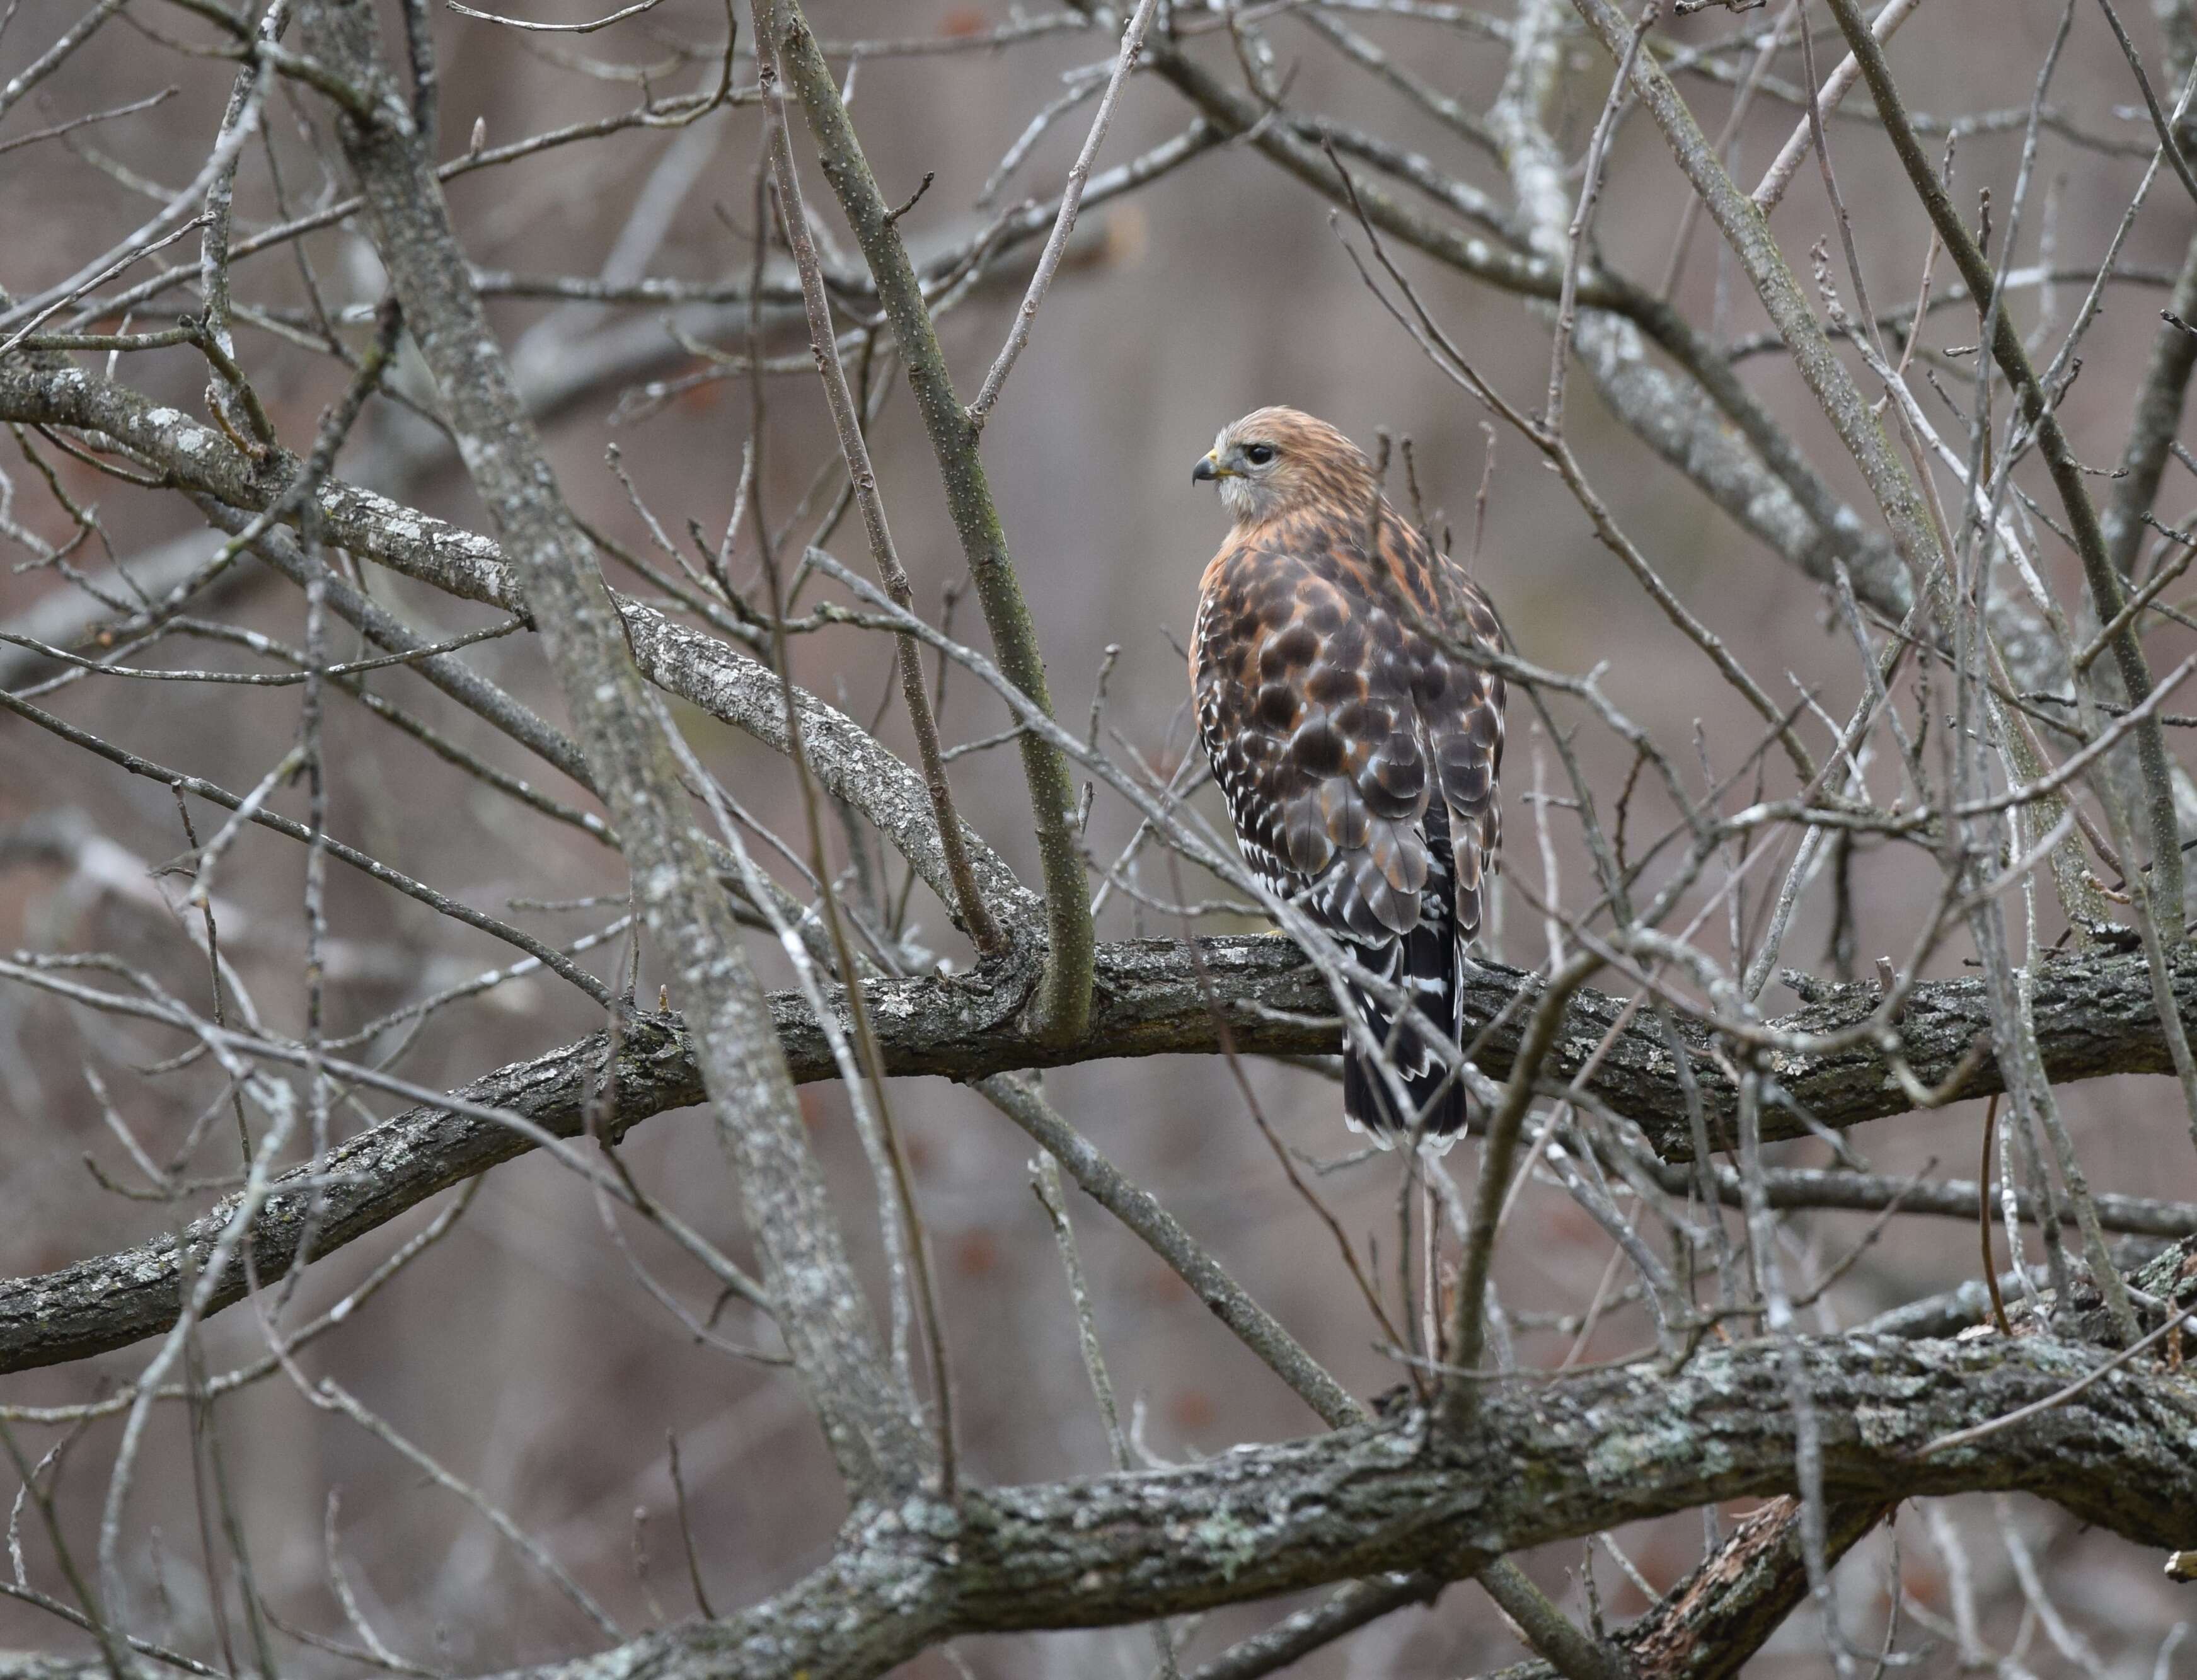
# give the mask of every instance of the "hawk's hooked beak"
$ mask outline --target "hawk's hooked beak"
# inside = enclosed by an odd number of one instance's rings
[[[1191,476],[1192,484],[1216,480],[1228,477],[1238,476],[1232,469],[1221,464],[1215,453],[1209,451],[1193,467]]]

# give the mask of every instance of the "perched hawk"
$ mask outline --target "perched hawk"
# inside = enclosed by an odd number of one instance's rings
[[[1400,1023],[1390,1006],[1354,989],[1353,999],[1375,1042],[1385,1045],[1417,1112],[1399,1113],[1389,1086],[1354,1041],[1346,1046],[1343,1106],[1348,1121],[1382,1138],[1423,1125],[1427,1136],[1453,1134],[1464,1121],[1464,1090],[1454,1081],[1436,1098],[1445,1073],[1427,1035],[1461,1036],[1464,949],[1481,930],[1483,881],[1495,866],[1500,831],[1495,790],[1504,739],[1502,679],[1452,649],[1500,646],[1499,623],[1482,592],[1386,502],[1367,457],[1336,429],[1298,410],[1263,408],[1226,426],[1192,471],[1193,482],[1215,480],[1235,525],[1203,575],[1189,661],[1198,728],[1248,863],[1264,883],[1357,950],[1362,965],[1403,987],[1417,1008]]]

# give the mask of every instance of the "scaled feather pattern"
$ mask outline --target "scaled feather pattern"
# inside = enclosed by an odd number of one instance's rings
[[[1225,427],[1192,478],[1216,481],[1236,523],[1203,574],[1189,660],[1197,727],[1248,865],[1275,895],[1290,899],[1413,1002],[1406,1012],[1356,987],[1350,1001],[1398,1078],[1402,1097],[1353,1034],[1345,1048],[1344,1116],[1377,1138],[1453,1136],[1465,1121],[1464,1091],[1431,1047],[1436,1036],[1461,1039],[1464,965],[1481,925],[1483,895],[1498,855],[1504,682],[1472,656],[1502,646],[1498,620],[1482,590],[1386,501],[1368,458],[1335,427],[1293,408],[1267,407]]]

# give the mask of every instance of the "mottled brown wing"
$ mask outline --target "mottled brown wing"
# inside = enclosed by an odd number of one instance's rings
[[[1435,556],[1417,530],[1398,520],[1383,527],[1383,559],[1416,604],[1424,602],[1425,617],[1412,622],[1411,655],[1419,665],[1418,702],[1441,798],[1449,813],[1458,944],[1466,947],[1481,934],[1486,878],[1497,867],[1500,841],[1500,807],[1497,793],[1504,738],[1503,679],[1470,658],[1471,649],[1502,649],[1501,625],[1486,594],[1452,559]]]
[[[1418,925],[1429,862],[1424,820],[1431,785],[1429,733],[1420,715],[1421,664],[1409,632],[1344,522],[1304,514],[1260,530],[1257,542],[1231,545],[1209,569],[1191,658],[1200,731],[1249,861],[1281,892],[1309,891],[1307,907],[1336,933],[1360,941],[1388,941]]]
[[[1273,891],[1301,900],[1323,925],[1360,947],[1365,965],[1405,990],[1417,1007],[1401,1018],[1384,999],[1352,988],[1365,1029],[1403,1082],[1406,1107],[1354,1038],[1345,1049],[1345,1116],[1377,1133],[1452,1133],[1464,1122],[1464,1093],[1428,1040],[1461,1035],[1464,950],[1481,930],[1483,884],[1500,839],[1495,788],[1503,742],[1501,679],[1469,658],[1473,646],[1500,646],[1499,625],[1482,594],[1384,507],[1369,558],[1365,525],[1342,513],[1297,514],[1226,547],[1207,571],[1191,660],[1199,728],[1247,860]]]

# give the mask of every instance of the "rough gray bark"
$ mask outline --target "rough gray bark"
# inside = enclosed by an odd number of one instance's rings
[[[1099,947],[1091,1032],[1071,1045],[1050,1040],[1029,1017],[1037,968],[1030,953],[964,976],[871,982],[865,992],[888,1074],[977,1080],[999,1073],[1115,1057],[1217,1052],[1216,1007],[1242,1054],[1306,1054],[1336,1051],[1341,1037],[1324,980],[1290,942],[1276,936],[1202,939],[1198,961],[1177,941],[1132,941]],[[168,1328],[177,1310],[177,1253],[169,1237],[35,1277],[0,1281],[0,1372],[55,1363],[122,1347]],[[485,1121],[421,1107],[403,1112],[343,1145],[322,1168],[346,1175],[325,1190],[318,1255],[392,1219],[441,1189],[531,1150],[524,1136]],[[2056,1081],[2170,1069],[2142,958],[2090,956],[2047,968],[2036,985],[2035,1021],[2048,1074]],[[1591,1098],[1638,1123],[1667,1160],[1691,1159],[1684,1098],[1659,1029],[1632,1023],[1620,1034],[1584,1087]],[[704,1100],[692,1034],[678,1016],[637,1014],[627,1027],[605,1129],[614,1138],[649,1116]],[[457,1093],[468,1102],[501,1107],[562,1137],[577,1135],[587,1097],[600,1077],[607,1040],[600,1034],[485,1076]],[[1826,1056],[1776,1057],[1778,1086],[1817,1121],[1841,1128],[1914,1111],[1912,1102],[1876,1050],[1864,1045]],[[1935,1085],[1956,1070],[1989,1022],[1982,982],[1964,980],[1917,986],[1899,1032],[1905,1057],[1919,1081]],[[1536,981],[1517,971],[1484,963],[1473,976],[1467,1033],[1493,1022],[1478,1062],[1493,1078],[1508,1075]],[[1543,1077],[1561,1083],[1573,1077],[1625,1007],[1620,999],[1584,988],[1576,994]],[[838,1077],[824,1033],[794,993],[770,998],[772,1020],[796,1080]],[[1881,996],[1874,984],[1823,988],[1806,1008],[1768,1024],[1794,1034],[1829,1034],[1869,1018]],[[264,1280],[295,1262],[300,1205],[275,1197],[255,1236],[254,1264]],[[1711,1057],[1697,1053],[1692,1064],[1713,1143],[1731,1143],[1736,1094]],[[2173,973],[2185,1022],[2197,1028],[2197,953],[2181,953]],[[225,1222],[224,1202],[186,1228],[194,1267]],[[1974,1098],[2003,1089],[1996,1063],[1986,1057],[1953,1094]],[[1765,1112],[1765,1138],[1795,1138],[1806,1129],[1789,1104]],[[217,1306],[242,1298],[241,1276],[216,1293]],[[1687,1027],[1696,1051],[1706,1051],[1707,1035]]]
[[[610,1680],[610,1677],[781,1677],[796,1653],[814,1680],[877,1675],[935,1642],[965,1631],[1116,1625],[1441,1561],[1461,1575],[1495,1555],[1716,1499],[1790,1492],[1794,1450],[1777,1347],[1758,1342],[1705,1353],[1675,1376],[1649,1365],[1539,1384],[1495,1384],[1460,1434],[1437,1445],[1418,1416],[1303,1442],[1242,1449],[1194,1467],[970,1493],[959,1516],[928,1501],[854,1513],[831,1563],[781,1596],[727,1621],[658,1633],[594,1658],[532,1671],[539,1680]],[[1849,1336],[1798,1344],[1823,1422],[1826,1489],[1841,1507],[1959,1490],[2026,1490],[2145,1545],[2174,1547],[2197,1532],[2197,1390],[2184,1378],[2123,1367],[2054,1409],[1951,1453],[1916,1456],[1936,1437],[2056,1394],[2100,1363],[2096,1350],[2041,1338],[1921,1343]]]
[[[1634,1680],[1725,1680],[1737,1674],[1808,1594],[1797,1500],[1782,1497],[1747,1516],[1721,1545],[1642,1618],[1614,1636]],[[1875,1501],[1833,1505],[1826,1513],[1825,1557],[1835,1562],[1894,1508]],[[1485,1680],[1555,1680],[1555,1671],[1545,1661],[1530,1660],[1497,1671]]]
[[[366,190],[336,212],[370,219],[502,542],[460,530],[348,484],[318,484],[299,528],[467,599],[509,608],[542,634],[573,711],[569,739],[444,657],[422,673],[605,799],[635,875],[687,1014],[641,1016],[397,1115],[293,1174],[249,1232],[258,1277],[275,1279],[533,1145],[490,1109],[569,1138],[592,1119],[611,1144],[647,1116],[715,1098],[794,1352],[855,1502],[830,1562],[787,1592],[727,1620],[653,1636],[536,1675],[873,1675],[956,1633],[1127,1623],[1344,1580],[1384,1606],[1487,1566],[1507,1551],[1724,1498],[1792,1488],[1801,1392],[1826,1426],[1814,1522],[1834,1559],[1905,1494],[2022,1487],[2148,1545],[2188,1545],[2197,1506],[2197,1392],[2179,1364],[2141,1358],[2072,1394],[2102,1356],[2081,1341],[1846,1338],[1784,1345],[1720,1346],[1661,1365],[1487,1381],[1461,1429],[1436,1441],[1415,1412],[1374,1424],[1159,1207],[1042,1104],[1015,1071],[1116,1055],[1332,1051],[1330,984],[1284,939],[1142,941],[1100,948],[1091,1014],[1044,1002],[1046,949],[1030,938],[971,976],[883,981],[864,989],[886,1075],[935,1075],[1024,1093],[1019,1120],[1340,1432],[1153,1474],[930,1497],[912,1398],[886,1370],[789,1101],[791,1080],[849,1077],[827,1028],[791,994],[764,1000],[740,962],[722,878],[652,726],[645,678],[785,752],[791,703],[820,783],[879,828],[950,904],[953,883],[920,779],[856,725],[739,651],[765,639],[733,626],[724,643],[608,591],[549,474],[443,209],[432,155],[380,58],[366,0],[304,0],[314,73],[343,107],[345,149]],[[1878,988],[1795,983],[1807,1006],[1768,1024],[1689,1007],[1680,1040],[1622,1024],[1626,999],[1582,992],[1559,1014],[1546,1059],[1520,1049],[1543,982],[1490,964],[1474,971],[1467,1015],[1479,1075],[1518,1077],[1517,1106],[1580,1078],[1575,1104],[1624,1116],[1671,1162],[1733,1138],[1732,1057],[1766,1081],[1764,1136],[1913,1113],[1920,1085],[1969,1097],[2001,1087],[1983,982],[1928,982],[1884,1022]],[[1820,580],[1845,561],[1871,605],[1897,611],[1909,600],[1893,544],[1865,529],[1696,328],[1595,260],[1577,276],[1589,317],[1570,340],[1626,424],[1744,525]],[[0,413],[136,458],[232,532],[290,491],[300,464],[50,358],[0,365]],[[167,1240],[0,1286],[0,1370],[76,1359],[172,1327],[182,1277],[202,1268],[234,1201]],[[1735,1672],[1807,1590],[1790,1502],[1756,1518],[1622,1639],[1637,1671],[1697,1679]],[[2092,954],[2042,970],[2034,1005],[2040,1076],[2057,1080],[2170,1066],[2159,1008],[2197,1017],[2197,957],[2159,980],[2132,957]],[[1368,189],[1369,219],[1465,275],[1553,298],[1570,194],[1554,148],[1504,138],[1522,214],[1481,219],[1493,244],[1427,222]],[[1758,220],[1729,209],[1730,233],[1912,551],[1921,552],[1905,481]],[[1167,42],[1155,45],[1161,72],[1206,111],[1184,154],[1228,132],[1334,197],[1342,184],[1324,138],[1355,159],[1368,141],[1313,121],[1233,92]],[[1061,912],[1083,901],[1062,764],[1038,802],[1053,902],[1043,905],[971,833],[984,901],[1022,934],[1054,924],[1051,956],[1081,971],[1090,927],[1070,936]],[[834,288],[885,302],[902,343],[928,334],[927,304],[873,182],[849,203],[891,284],[835,273]],[[964,414],[932,342],[919,384],[963,444],[944,476],[989,559],[1005,560]],[[824,54],[797,26],[789,40],[836,183],[861,165]],[[1897,1182],[1845,1173],[1826,1198],[1803,1173],[1748,1173],[1749,1196],[1877,1208]],[[2147,507],[2189,361],[2169,356],[2146,398]],[[2188,1207],[2097,1197],[2128,1228],[2184,1234]],[[390,650],[422,641],[339,590],[328,601]],[[0,1657],[0,1680],[75,1680],[96,1670],[64,1660]],[[1921,1449],[2026,1405],[2049,1408],[1952,1453]],[[1520,72],[1555,77],[1560,41],[1531,42],[1513,32]],[[318,570],[311,546],[278,532],[265,544],[294,579]],[[1960,1212],[1976,1186],[1938,1184],[1902,1205]],[[2177,1300],[2191,1243],[2136,1287]],[[1041,675],[1029,623],[1018,616],[1003,663]],[[2097,1303],[2078,1300],[2061,1333],[2101,1339]],[[308,1173],[321,1185],[312,1254],[301,1254]],[[1698,134],[1677,134],[1684,162],[1707,181]],[[241,1266],[214,1287],[213,1308],[241,1297]],[[1469,220],[1481,196],[1461,185],[1444,202]],[[1684,106],[1649,84],[1667,130]],[[1430,192],[1435,174],[1378,165]],[[1718,1171],[1716,1192],[1738,1198],[1742,1176]],[[1574,0],[1609,32],[1613,8]]]

